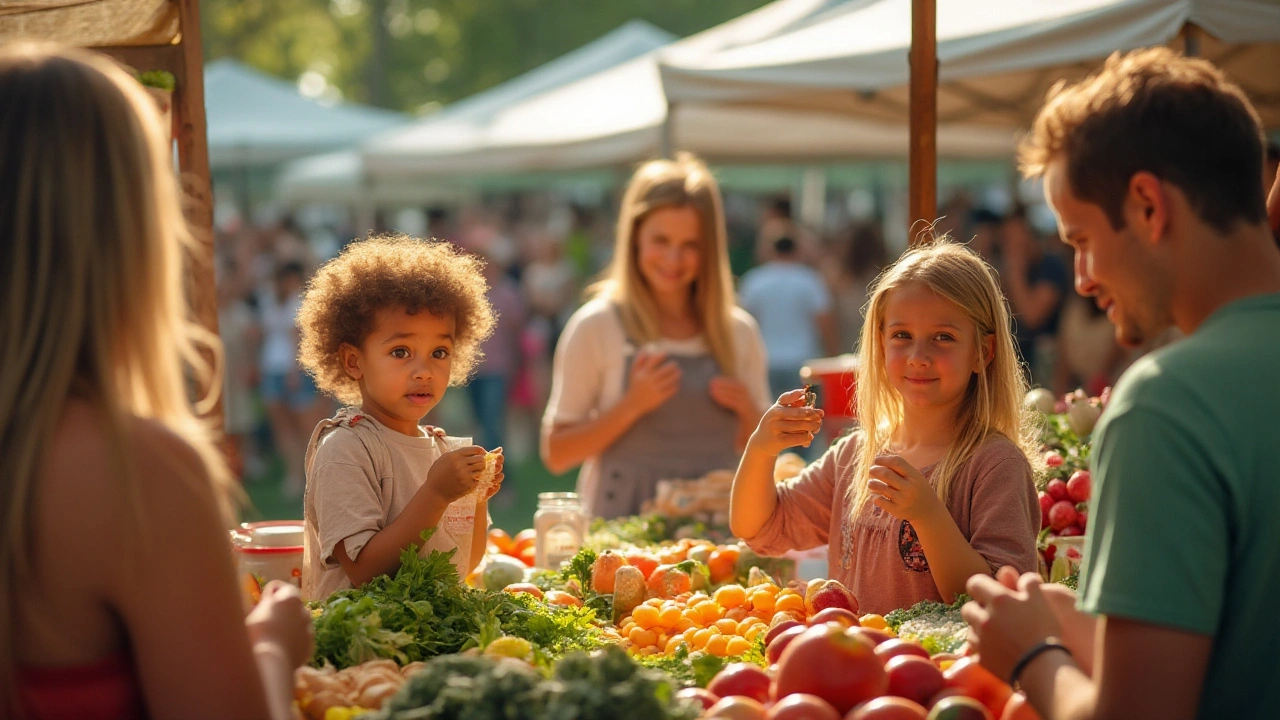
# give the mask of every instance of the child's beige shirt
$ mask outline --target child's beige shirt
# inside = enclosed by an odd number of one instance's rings
[[[306,484],[304,498],[305,543],[302,591],[305,599],[323,600],[336,591],[353,586],[334,555],[334,547],[342,540],[348,557],[356,559],[371,537],[400,515],[426,479],[430,467],[446,449],[444,442],[428,436],[412,437],[393,431],[355,408],[345,408],[332,418],[321,422],[313,434],[306,453]],[[464,498],[454,504],[469,503],[470,508],[449,507],[454,522],[443,522],[419,554],[457,549],[453,559],[461,578],[468,574],[477,504]],[[470,517],[470,522],[456,522]]]

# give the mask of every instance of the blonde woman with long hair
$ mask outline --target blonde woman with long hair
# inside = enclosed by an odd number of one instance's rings
[[[719,185],[704,164],[689,156],[646,162],[633,175],[621,204],[613,259],[602,280],[588,291],[592,298],[569,319],[555,352],[551,396],[543,419],[542,458],[552,472],[563,472],[582,464],[577,486],[591,515],[607,517],[635,514],[655,495],[658,479],[695,478],[717,469],[731,469],[769,402],[764,344],[753,318],[735,304]]]
[[[0,50],[0,366],[0,533],[0,716],[20,718],[289,718],[293,669],[310,655],[310,622],[296,590],[273,586],[246,621],[228,543],[233,483],[207,426],[197,418],[187,399],[187,379],[210,375],[197,346],[217,347],[217,340],[191,323],[182,285],[188,237],[168,145],[152,100],[130,76],[104,56],[42,44],[17,43]]]
[[[757,551],[769,555],[830,544],[830,576],[843,582],[858,598],[863,612],[882,613],[927,599],[953,601],[972,574],[989,574],[1005,564],[1026,572],[1037,567],[1035,542],[1041,518],[1032,479],[1033,432],[1021,405],[1026,388],[1016,355],[1008,310],[992,270],[970,249],[944,240],[909,250],[877,280],[869,302],[859,352],[857,415],[861,429],[838,442],[796,479],[775,487],[772,468],[783,448],[809,444],[821,425],[821,411],[803,407],[803,391],[787,392],[768,410],[750,441],[733,483],[731,529]]]

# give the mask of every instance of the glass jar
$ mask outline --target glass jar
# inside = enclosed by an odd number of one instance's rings
[[[545,492],[538,495],[539,505],[534,517],[534,528],[536,532],[535,567],[542,569],[558,570],[563,562],[570,560],[581,549],[587,528],[587,520],[578,495],[570,492]]]

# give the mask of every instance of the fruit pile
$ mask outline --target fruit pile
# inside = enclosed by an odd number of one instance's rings
[[[700,651],[719,657],[736,657],[748,653],[759,637],[768,641],[784,630],[811,622],[839,621],[851,625],[859,624],[857,599],[837,581],[817,580],[780,587],[757,569],[747,585],[726,584],[711,592],[681,592],[673,597],[663,594],[660,583],[648,582],[651,598],[642,601],[619,619],[617,631],[620,643],[634,654],[647,655]],[[620,593],[615,593],[615,612],[618,607]]]
[[[1041,530],[1038,544],[1045,564],[1044,574],[1048,580],[1059,581],[1077,571],[1080,560],[1079,541],[1062,540],[1068,538],[1082,538],[1087,529],[1092,480],[1088,467],[1091,450],[1091,435],[1109,399],[1109,387],[1098,397],[1089,397],[1079,389],[1058,400],[1045,389],[1032,390],[1026,397],[1025,405],[1039,413],[1044,469],[1037,478],[1038,498],[1041,510]]]
[[[714,677],[705,689],[685,689],[680,696],[701,701],[706,719],[739,720],[1037,720],[1037,715],[1022,696],[977,663],[976,657],[932,656],[919,644],[891,637],[890,632],[838,621],[793,626],[773,636],[766,648],[772,665],[767,669],[746,663],[732,663]]]

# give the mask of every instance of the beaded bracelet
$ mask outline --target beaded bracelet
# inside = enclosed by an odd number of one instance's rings
[[[1022,673],[1032,661],[1042,654],[1050,650],[1060,650],[1066,653],[1069,657],[1073,657],[1071,651],[1056,638],[1049,637],[1034,646],[1023,654],[1015,664],[1011,672],[1009,685],[1015,689],[1019,689],[1018,679]]]

